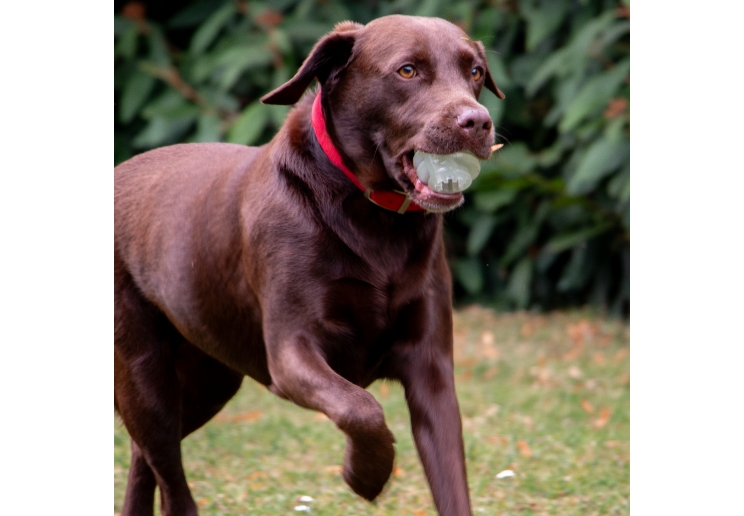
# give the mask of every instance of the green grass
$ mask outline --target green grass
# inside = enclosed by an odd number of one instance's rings
[[[629,513],[629,326],[586,311],[543,315],[498,313],[472,306],[455,314],[455,353],[457,390],[462,414],[470,491],[475,515],[612,515]],[[377,382],[369,389],[384,406],[387,422],[397,439],[395,472],[376,504],[368,504],[349,490],[339,475],[345,438],[327,418],[277,398],[247,378],[237,396],[207,425],[187,438],[182,445],[186,474],[201,515],[291,515],[300,495],[313,496],[312,510],[315,515],[437,515],[413,443],[402,389],[397,384]],[[129,459],[129,437],[119,419],[115,417],[114,449],[115,513],[121,511]],[[515,471],[516,477],[497,479],[495,475],[506,468]]]

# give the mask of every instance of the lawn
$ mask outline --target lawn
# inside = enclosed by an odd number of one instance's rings
[[[540,315],[524,313],[502,314],[471,306],[455,313],[455,355],[457,388],[463,422],[470,492],[475,515],[604,515],[629,514],[629,325],[586,311]],[[388,425],[397,438],[395,472],[376,504],[370,504],[353,494],[339,475],[345,436],[323,415],[302,409],[277,398],[247,378],[237,396],[208,424],[187,438],[182,445],[186,474],[201,515],[292,515],[301,495],[313,496],[312,513],[318,515],[437,515],[411,437],[407,408],[399,384],[377,382],[369,388],[384,408]],[[129,461],[129,437],[118,417],[114,421],[114,513],[121,511]],[[513,470],[514,477],[496,478],[503,470]]]

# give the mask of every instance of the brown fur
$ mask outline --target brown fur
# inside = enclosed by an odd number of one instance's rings
[[[445,259],[441,214],[417,212],[402,215],[374,206],[322,153],[309,123],[313,94],[304,96],[271,143],[257,148],[221,143],[174,145],[134,157],[115,168],[115,406],[132,438],[132,459],[122,515],[152,515],[155,485],[160,487],[163,515],[197,514],[181,465],[180,440],[212,418],[237,391],[244,376],[250,376],[281,397],[326,414],[348,438],[342,476],[354,491],[371,501],[382,491],[394,464],[393,438],[378,402],[364,388],[379,378],[394,379],[403,383],[410,412],[414,437],[438,511],[444,515],[470,515],[459,410],[453,386],[451,280]],[[321,40],[293,79],[263,99],[269,103],[296,103],[315,77],[322,85],[322,102],[330,134],[348,167],[370,188],[412,191],[402,171],[401,157],[415,148],[443,154],[466,149],[485,159],[495,136],[486,112],[476,101],[483,85],[503,97],[491,80],[481,45],[470,41],[460,29],[442,20],[391,15],[363,26],[346,21]],[[409,62],[420,72],[415,80],[404,80],[396,71]],[[444,211],[461,203],[427,200],[431,211]],[[474,82],[469,74],[475,65],[484,69],[483,79]]]

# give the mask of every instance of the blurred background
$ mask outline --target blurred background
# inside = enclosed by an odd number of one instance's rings
[[[447,245],[458,304],[476,302],[502,310],[546,310],[589,305],[617,316],[629,316],[630,204],[630,65],[629,0],[536,0],[394,1],[278,0],[116,1],[115,6],[115,164],[152,148],[180,142],[225,141],[255,146],[269,141],[285,118],[288,107],[262,105],[257,99],[292,77],[316,41],[341,20],[364,22],[389,14],[437,16],[455,23],[486,46],[490,71],[507,100],[501,101],[485,90],[479,101],[488,108],[504,148],[483,164],[481,175],[467,192],[464,207],[446,216]]]

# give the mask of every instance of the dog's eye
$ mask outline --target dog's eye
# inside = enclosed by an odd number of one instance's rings
[[[472,69],[471,74],[473,81],[479,81],[483,74],[481,67],[477,67]]]
[[[405,65],[398,70],[398,74],[402,77],[406,79],[410,79],[416,76],[416,69],[411,65]]]

